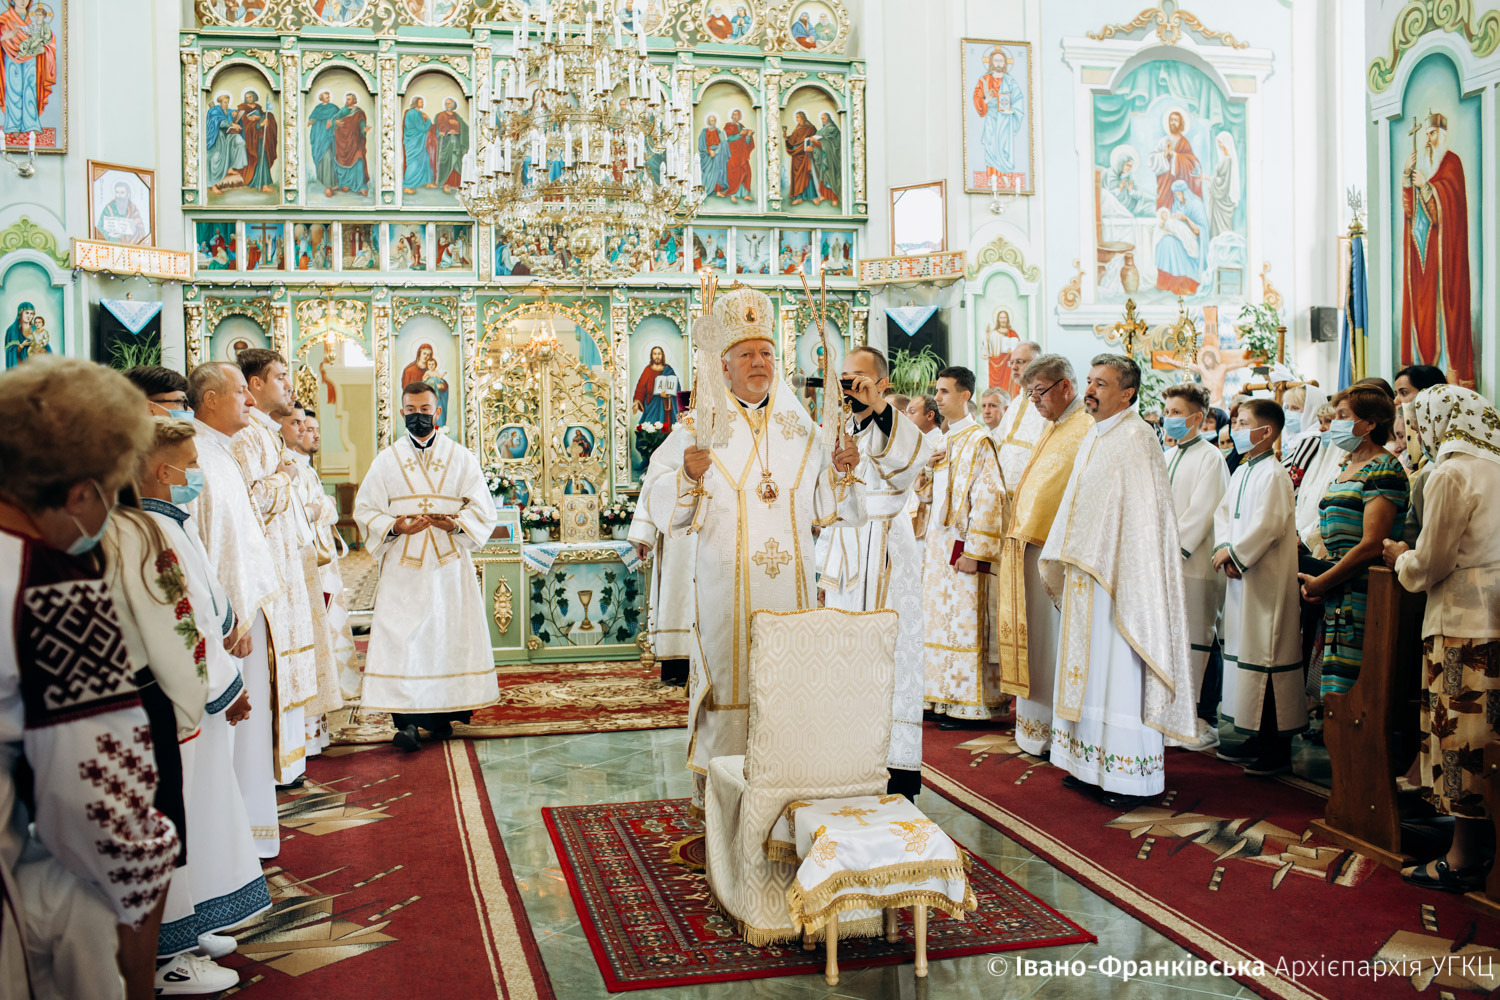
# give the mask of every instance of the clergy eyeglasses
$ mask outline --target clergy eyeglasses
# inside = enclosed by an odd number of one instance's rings
[[[1042,398],[1056,386],[1061,383],[1065,379],[1059,379],[1039,391],[1034,386],[1029,392],[1029,396],[1033,402],[1037,402]]]

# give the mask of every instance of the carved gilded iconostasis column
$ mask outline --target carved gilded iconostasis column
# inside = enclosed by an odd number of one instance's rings
[[[189,302],[184,304],[185,322],[185,345],[186,369],[190,372],[204,361],[204,305],[200,302]]]
[[[380,182],[381,200],[382,204],[392,204],[395,200],[397,163],[396,157],[402,148],[395,142],[395,120],[399,104],[399,96],[397,92],[397,55],[391,50],[389,41],[382,41],[380,54],[378,58],[378,72],[380,93],[379,106],[381,137],[381,178]]]
[[[376,397],[377,447],[382,449],[392,444],[393,430],[391,351],[392,347],[392,310],[388,296],[382,296],[372,307],[373,325],[372,330],[375,367]]]
[[[854,209],[857,214],[868,214],[866,136],[865,101],[866,78],[863,65],[856,65],[858,72],[850,75],[848,79],[850,97],[851,167]]]
[[[200,58],[197,50],[189,47],[193,42],[192,36],[184,36],[182,43],[184,47],[181,52],[183,91],[183,146],[182,199],[185,204],[196,203],[199,180],[200,157],[196,154],[202,145],[200,131],[199,113],[200,77]]]
[[[459,304],[459,343],[461,358],[464,404],[464,443],[477,454],[481,451],[478,443],[480,439],[480,402],[477,381],[477,358],[478,354],[477,327],[477,305],[471,298]]]
[[[301,94],[300,81],[299,57],[296,38],[286,38],[283,42],[284,47],[281,53],[282,77],[282,110],[283,136],[300,136],[299,118]],[[283,145],[283,177],[284,199],[288,204],[299,203],[299,142],[289,141]]]
[[[852,328],[850,332],[854,348],[868,346],[868,337],[869,307],[865,306],[854,306],[852,310]]]
[[[614,396],[616,403],[613,409],[611,434],[615,445],[615,482],[618,489],[628,488],[631,480],[631,464],[629,433],[631,386],[628,343],[629,325],[629,302],[625,289],[616,289],[610,300],[610,333],[613,345],[614,365]]]
[[[783,144],[779,137],[779,123],[781,119],[780,88],[782,73],[780,60],[776,58],[767,58],[764,76],[766,137],[764,145],[766,153],[765,173],[768,211],[781,211],[781,168]]]
[[[291,304],[287,301],[284,289],[277,289],[280,301],[273,301],[270,306],[272,315],[271,349],[281,354],[291,364],[293,360],[291,325]]]

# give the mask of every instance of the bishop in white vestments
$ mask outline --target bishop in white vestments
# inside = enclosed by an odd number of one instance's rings
[[[945,717],[939,724],[941,728],[956,728],[968,722],[986,722],[1003,702],[994,620],[992,564],[1000,558],[1008,499],[992,437],[967,411],[975,383],[973,373],[964,367],[949,367],[938,373],[936,397],[948,425],[944,450],[931,456],[928,478],[920,494],[923,509],[918,517],[925,548],[923,575],[925,673],[923,702]]]
[[[855,380],[848,394],[853,409],[851,430],[860,447],[861,459],[856,474],[865,483],[868,523],[859,527],[843,526],[827,530],[829,556],[821,575],[826,607],[852,611],[897,610],[900,619],[895,653],[896,679],[893,700],[893,725],[887,764],[891,774],[888,791],[913,797],[919,792],[922,754],[922,717],[925,670],[921,553],[906,507],[929,454],[924,437],[912,422],[881,396],[888,383],[888,361],[878,349],[865,347],[849,352],[845,360],[843,377]]]
[[[693,417],[687,417],[657,450],[666,470],[654,483],[649,501],[653,515],[667,520],[673,538],[696,533],[695,616],[690,650],[688,767],[696,778],[692,812],[701,818],[704,785],[711,758],[745,753],[748,723],[749,619],[754,610],[801,610],[816,607],[813,525],[863,524],[865,493],[860,483],[840,484],[841,475],[857,465],[858,449],[851,443],[832,454],[820,439],[818,428],[786,382],[777,373],[772,305],[766,294],[746,287],[721,294],[713,303],[713,315],[729,333],[721,364],[728,392],[715,401],[728,409],[731,427],[727,446],[697,447]],[[725,384],[698,372],[695,393],[726,392]]]
[[[489,540],[497,522],[496,510],[476,456],[436,429],[437,397],[429,384],[417,381],[403,388],[403,414],[407,435],[378,454],[360,486],[353,515],[363,528],[380,570],[363,684],[362,708],[392,713],[397,732],[392,742],[408,752],[420,749],[420,729],[440,739],[450,734],[453,722],[467,723],[474,711],[498,700],[498,686],[485,606],[471,555]]]
[[[199,466],[204,475],[204,488],[188,507],[210,561],[236,615],[232,648],[250,703],[260,709],[235,728],[231,739],[234,767],[260,858],[272,858],[279,852],[279,825],[275,789],[275,718],[278,706],[272,695],[269,632],[266,610],[274,607],[282,584],[259,516],[234,453],[233,436],[250,424],[252,408],[239,367],[221,363],[206,363],[189,374],[189,403],[193,411]]]
[[[1053,707],[1051,762],[1069,772],[1072,783],[1098,787],[1110,808],[1129,808],[1164,789],[1164,742],[1182,746],[1197,741],[1179,542],[1170,490],[1157,436],[1133,408],[1140,381],[1139,366],[1121,354],[1095,357],[1085,389],[1085,405],[1097,422],[1083,443],[1039,563],[1043,581],[1062,617]]]
[[[1225,580],[1213,567],[1215,512],[1229,485],[1228,466],[1214,444],[1199,433],[1210,403],[1207,389],[1196,383],[1180,383],[1164,390],[1164,430],[1178,443],[1165,453],[1178,529],[1184,589],[1187,610],[1195,700],[1200,698],[1224,600]],[[1218,744],[1217,728],[1199,718],[1197,749],[1210,749]]]

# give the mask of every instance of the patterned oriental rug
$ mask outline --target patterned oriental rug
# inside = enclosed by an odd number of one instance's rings
[[[1326,799],[1298,779],[1272,780],[1245,778],[1240,769],[1205,753],[1167,750],[1166,793],[1123,815],[1060,783],[1065,772],[1020,751],[1009,728],[981,735],[941,730],[929,723],[924,732],[924,783],[1200,957],[1250,969],[1245,974],[1224,970],[1260,996],[1291,1000],[1485,996],[1500,986],[1500,925],[1451,895],[1409,887],[1393,871],[1342,848],[1317,841],[1308,824],[1323,814]]]
[[[581,922],[609,992],[821,973],[825,959],[823,951],[805,952],[798,943],[756,949],[746,944],[712,904],[702,865],[702,824],[687,817],[688,799],[545,808],[543,813]],[[928,959],[1091,942],[1095,936],[1048,908],[975,856],[970,877],[980,908],[960,922],[935,912],[929,919]],[[850,938],[839,943],[839,967],[851,969],[913,961],[914,950],[910,910],[902,911],[903,942],[890,946],[881,938]]]
[[[371,997],[461,997],[467,1000],[554,1000],[555,996],[503,849],[472,745],[454,740],[420,754],[408,755],[393,749],[336,746],[310,761],[305,786],[280,795],[282,846],[278,857],[264,863],[273,899],[272,909],[236,931],[239,951],[222,962],[239,972],[241,984],[226,994],[253,1000],[367,1000]]]
[[[457,734],[471,738],[493,738],[555,734],[577,734],[685,727],[687,706],[685,688],[661,684],[657,667],[645,668],[636,660],[606,662],[511,665],[498,667],[500,702],[475,713],[471,725],[454,727]],[[330,728],[336,744],[387,743],[395,732],[386,713],[365,714],[346,710],[333,716]]]

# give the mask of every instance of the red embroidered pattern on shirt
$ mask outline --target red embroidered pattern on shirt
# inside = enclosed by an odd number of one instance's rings
[[[151,805],[157,779],[148,726],[135,727],[128,744],[109,733],[97,735],[96,748],[101,756],[79,762],[80,777],[101,792],[103,797],[85,805],[85,815],[110,835],[94,843],[100,855],[119,864],[107,872],[111,884],[141,888],[118,898],[129,910],[150,909],[165,891],[176,861],[180,839],[174,827]]]

